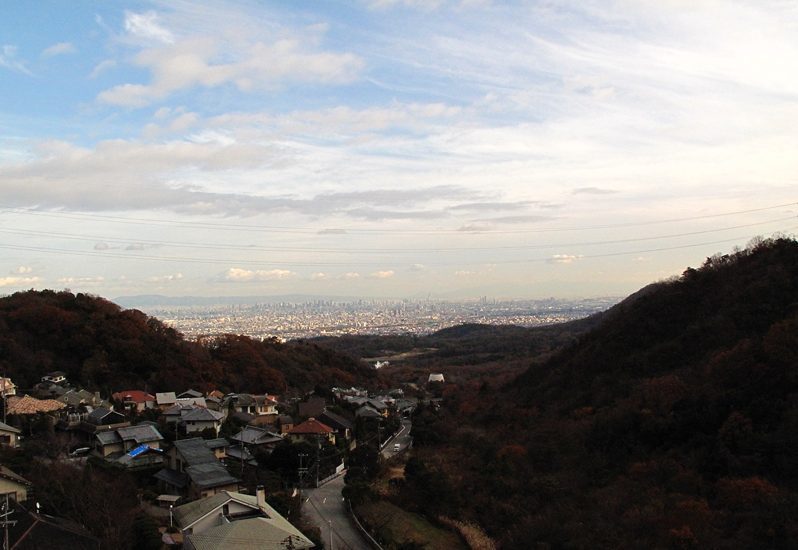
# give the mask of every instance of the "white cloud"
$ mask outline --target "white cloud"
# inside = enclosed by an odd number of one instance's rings
[[[360,273],[354,272],[348,272],[339,276],[339,279],[348,280],[356,280],[361,278],[361,277]]]
[[[551,256],[548,261],[551,263],[569,264],[583,257],[580,255],[554,254],[556,255]]]
[[[98,251],[108,250],[111,248],[109,244],[105,242],[96,242],[93,248]]]
[[[311,280],[315,281],[326,280],[330,277],[326,273],[320,272],[316,272],[311,275]]]
[[[46,58],[61,55],[72,54],[77,52],[77,50],[73,44],[69,42],[61,42],[52,45],[47,48],[43,51],[41,55]]]
[[[256,42],[234,51],[225,51],[220,42],[211,38],[188,38],[174,43],[145,49],[135,57],[135,63],[151,71],[152,81],[148,84],[121,84],[101,92],[98,96],[99,102],[128,107],[142,107],[163,99],[180,90],[198,87],[213,88],[228,84],[236,86],[239,91],[247,92],[255,89],[264,90],[274,90],[288,83],[302,83],[343,84],[353,81],[364,67],[363,61],[355,54],[308,51],[299,39],[282,39],[272,43]]]
[[[136,37],[150,41],[151,40],[165,44],[169,44],[173,43],[175,39],[172,33],[160,24],[158,14],[153,11],[149,11],[144,13],[137,13],[126,11],[125,16],[124,27],[127,32]]]
[[[178,272],[179,273],[165,275],[161,276],[155,276],[147,278],[147,282],[156,283],[168,283],[183,280],[183,274]]]
[[[385,279],[392,278],[396,273],[392,270],[380,270],[370,274],[370,278],[379,279]]]
[[[43,280],[39,277],[0,277],[0,287],[19,287],[32,285],[39,284]]]
[[[59,285],[72,285],[76,284],[87,285],[99,285],[105,283],[105,278],[101,276],[95,277],[63,277],[58,279],[57,281]]]
[[[227,282],[259,282],[279,280],[289,279],[295,277],[295,273],[289,270],[276,269],[272,270],[249,270],[238,268],[230,268],[223,274],[223,280]]]
[[[22,275],[29,274],[33,272],[33,268],[28,266],[19,266],[10,272],[11,274]]]

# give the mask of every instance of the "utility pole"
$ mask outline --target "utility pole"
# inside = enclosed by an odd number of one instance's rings
[[[5,501],[2,507],[2,512],[0,515],[2,526],[4,531],[3,550],[10,550],[9,533],[9,527],[16,525],[17,521],[8,519],[13,512],[9,505],[9,496],[7,492],[5,495]]]
[[[303,458],[306,458],[308,456],[307,453],[299,453],[298,456],[300,465],[298,471],[298,480],[300,499],[301,503],[302,495],[301,491],[302,487],[302,481],[303,477],[306,473],[307,469],[303,467]]]
[[[330,550],[333,550],[333,538],[332,521],[328,519],[329,531],[329,546]]]

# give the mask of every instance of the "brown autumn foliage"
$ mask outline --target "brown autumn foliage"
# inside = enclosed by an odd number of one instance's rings
[[[307,391],[317,385],[350,384],[373,380],[374,372],[349,357],[312,343],[302,342],[282,343],[270,340],[261,341],[242,336],[228,335],[191,341],[158,320],[136,310],[125,310],[104,299],[90,295],[45,290],[22,292],[0,298],[0,372],[12,378],[20,388],[30,388],[48,371],[63,370],[71,382],[108,393],[123,388],[145,388],[151,392],[187,389],[282,393],[289,389]]]
[[[710,258],[700,269],[688,269],[681,278],[650,286],[609,311],[597,327],[543,364],[535,364],[500,390],[479,391],[469,383],[449,385],[442,409],[421,407],[414,418],[415,449],[406,482],[397,498],[405,505],[433,517],[445,508],[447,516],[479,525],[503,548],[791,548],[798,539],[798,334],[798,243],[787,238],[759,241],[744,251]]]

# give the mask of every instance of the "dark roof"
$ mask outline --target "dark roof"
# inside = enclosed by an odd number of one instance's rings
[[[201,392],[191,389],[188,390],[182,393],[177,396],[179,398],[191,397],[194,398],[199,397],[203,397],[203,394]]]
[[[95,538],[87,531],[79,525],[71,521],[43,514],[37,514],[28,510],[23,504],[16,503],[12,505],[15,513],[10,518],[16,522],[9,528],[9,537],[10,547],[16,550],[40,550],[44,549],[61,550],[96,550],[100,548],[99,540]]]
[[[357,417],[378,418],[382,416],[377,410],[368,405],[364,405],[355,411],[356,418]]]
[[[205,489],[213,487],[236,484],[240,481],[236,478],[232,477],[221,463],[216,460],[212,463],[208,462],[190,466],[185,470],[194,485],[200,489]]]
[[[174,441],[174,446],[189,466],[208,463],[218,463],[217,458],[201,437],[186,439]]]
[[[12,432],[13,433],[20,434],[21,432],[20,430],[14,427],[2,422],[0,422],[0,431]]]
[[[109,430],[96,433],[95,436],[101,443],[103,445],[108,445],[116,443],[120,443],[122,440],[115,430]]]
[[[188,484],[189,478],[187,474],[179,472],[175,470],[165,468],[155,473],[154,477],[159,480],[166,482],[168,484],[181,489],[185,488]]]
[[[126,421],[125,416],[117,412],[104,407],[99,407],[95,409],[87,416],[86,421],[95,425],[101,425],[121,423]],[[116,421],[109,421],[108,415],[113,415],[112,420]]]
[[[27,480],[6,467],[1,465],[0,466],[0,477],[11,480],[15,482],[23,485],[32,486],[32,483]]]
[[[205,440],[205,445],[210,449],[215,449],[230,446],[230,442],[225,438],[217,438]]]
[[[320,420],[331,427],[335,428],[337,430],[353,430],[353,426],[351,422],[345,418],[332,412],[325,410],[320,416]]]
[[[300,402],[298,405],[298,415],[302,418],[319,416],[326,406],[326,402],[324,398],[315,396],[309,399],[305,402]]]

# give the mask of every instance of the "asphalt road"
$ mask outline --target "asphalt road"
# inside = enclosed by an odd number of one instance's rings
[[[302,514],[320,528],[325,547],[329,550],[330,540],[330,530],[332,527],[332,548],[339,550],[370,550],[370,547],[353,523],[348,514],[341,493],[344,486],[344,480],[341,476],[316,489],[303,489],[303,495]]]
[[[402,452],[406,450],[410,444],[412,438],[410,436],[411,421],[408,419],[402,419],[402,426],[396,436],[388,442],[388,444],[383,448],[382,453],[383,457],[390,458],[399,452]],[[398,451],[394,451],[395,445],[397,442],[400,446]]]

